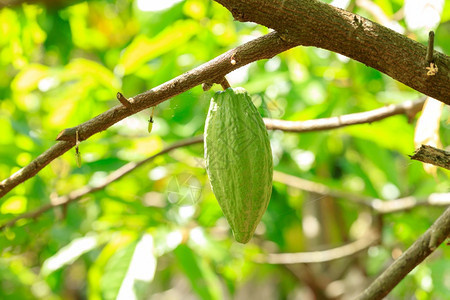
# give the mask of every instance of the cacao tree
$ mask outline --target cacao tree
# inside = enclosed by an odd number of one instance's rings
[[[375,0],[339,1],[297,0],[204,0],[32,1],[13,0],[0,2],[0,181],[0,270],[0,299],[378,299],[447,299],[450,292],[450,251],[446,241],[450,232],[449,135],[450,73],[450,0]]]

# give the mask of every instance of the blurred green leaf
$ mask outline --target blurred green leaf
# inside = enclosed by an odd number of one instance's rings
[[[145,35],[138,35],[125,50],[118,64],[123,71],[124,74],[129,74],[135,72],[140,67],[149,61],[162,55],[184,44],[194,35],[195,35],[199,28],[198,23],[188,20],[183,21],[178,21],[163,31],[153,38],[149,38]]]
[[[217,276],[206,262],[198,256],[186,245],[180,245],[173,251],[183,271],[191,283],[191,286],[201,299],[222,299],[220,283]]]
[[[78,258],[85,253],[92,250],[97,246],[98,242],[96,237],[92,236],[85,236],[87,237],[78,238],[73,240],[66,246],[60,249],[56,254],[49,258],[44,262],[42,267],[41,272],[44,276],[47,276],[53,272],[65,266],[74,262]]]
[[[133,242],[115,252],[108,260],[105,266],[104,271],[100,280],[102,298],[107,300],[112,299],[117,299],[122,285],[126,276],[128,270],[133,257],[137,242]]]

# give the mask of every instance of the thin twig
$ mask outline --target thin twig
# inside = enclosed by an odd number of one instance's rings
[[[370,202],[371,206],[377,213],[382,214],[387,214],[405,211],[421,206],[440,206],[444,207],[450,205],[450,193],[433,193],[429,195],[422,197],[418,197],[410,196],[393,200],[387,201],[383,201],[379,199],[374,199]]]
[[[379,242],[379,238],[371,237],[366,237],[336,248],[319,251],[288,253],[273,253],[255,258],[255,262],[273,264],[287,264],[310,263],[320,263],[327,262],[351,256],[364,250]]]
[[[435,193],[423,198],[409,197],[393,200],[388,202],[334,189],[329,188],[325,185],[307,180],[280,172],[274,171],[274,180],[299,189],[324,195],[329,195],[337,198],[341,198],[369,208],[380,214],[385,214],[398,212],[408,210],[420,206],[446,206],[450,205],[450,193],[443,194]],[[86,195],[103,189],[110,184],[118,180],[144,164],[151,161],[156,157],[181,147],[203,142],[203,136],[198,136],[193,138],[180,141],[149,157],[139,162],[130,162],[113,172],[100,184],[94,187],[90,186],[86,186],[76,190],[66,195],[52,199],[52,204],[47,204],[33,211],[25,213],[14,218],[0,226],[0,230],[14,225],[18,220],[30,218],[35,219],[43,213],[55,207],[64,205],[77,200]]]
[[[55,207],[66,205],[77,200],[86,195],[103,189],[110,184],[116,181],[143,165],[151,161],[157,157],[178,148],[194,144],[203,142],[203,136],[198,136],[193,138],[180,141],[145,159],[138,162],[131,162],[126,164],[108,175],[101,184],[94,186],[85,186],[72,192],[67,195],[62,196],[52,199],[51,203],[43,206],[33,211],[22,214],[14,218],[0,226],[0,230],[4,229],[4,228],[13,226],[19,220],[28,218],[35,219],[43,213],[50,210]]]
[[[357,299],[361,300],[378,299],[383,299],[406,275],[427,257],[450,235],[450,206],[422,236],[379,276]]]
[[[426,197],[417,197],[411,196],[388,201],[384,201],[377,199],[331,188],[325,185],[307,180],[280,172],[274,170],[274,180],[295,188],[309,192],[316,193],[322,195],[327,195],[355,203],[369,208],[379,214],[386,214],[409,210],[421,206],[446,206],[450,205],[450,193],[434,193]]]
[[[52,161],[66,152],[72,148],[75,144],[75,140],[71,141],[73,142],[63,141],[59,142],[52,146],[36,158],[29,164],[13,174],[9,177],[0,182],[0,198],[7,194],[9,191],[19,184],[23,182],[37,174],[38,172]],[[74,133],[77,131],[75,129]]]
[[[267,129],[288,131],[293,132],[303,132],[333,129],[356,124],[371,123],[398,114],[406,114],[408,117],[413,116],[421,110],[425,101],[425,97],[415,101],[409,101],[399,104],[393,104],[374,110],[328,118],[318,119],[303,121],[289,121],[273,119],[264,119]]]
[[[225,90],[231,87],[227,79],[224,77],[221,83],[221,85],[223,89],[224,90]]]

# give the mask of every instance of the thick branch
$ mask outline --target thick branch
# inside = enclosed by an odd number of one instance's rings
[[[425,233],[405,252],[368,287],[357,299],[361,300],[376,299],[381,299],[387,295],[410,271],[427,257],[450,235],[450,208],[448,208]]]
[[[445,103],[450,105],[450,57],[434,50],[434,62],[439,70],[435,76],[427,76],[427,68],[429,64],[426,59],[427,47],[383,26],[362,17],[316,0],[214,0],[230,10],[237,21],[251,21],[274,29],[281,33],[284,39],[301,45],[318,47],[339,53],[361,62],[382,72],[412,88]]]
[[[34,160],[28,165],[18,171],[0,183],[0,197],[5,195],[12,189],[19,184],[32,177],[53,160],[57,157],[63,154],[75,145],[75,133],[78,129],[79,135],[79,140],[82,141],[97,133],[107,129],[114,124],[127,117],[149,107],[154,106],[192,88],[203,83],[221,83],[225,75],[234,70],[247,64],[257,60],[270,58],[281,52],[285,51],[296,45],[282,40],[277,32],[272,32],[229,51],[202,65],[163,84],[148,91],[127,100],[131,103],[131,107],[120,105],[114,107],[92,119],[75,127],[66,129],[59,134],[57,138],[60,142],[55,145]]]
[[[420,161],[426,163],[432,164],[439,167],[445,168],[450,170],[450,152],[445,150],[440,149],[427,145],[421,145],[411,157],[411,159]]]
[[[258,60],[271,58],[279,53],[287,50],[296,45],[294,43],[284,42],[276,32],[272,32],[229,51],[202,65],[152,89],[128,99],[131,104],[130,109],[121,105],[115,107],[88,121],[76,127],[63,130],[56,139],[70,141],[74,140],[75,130],[79,131],[81,141],[86,139],[94,134],[104,130],[121,120],[135,113],[165,101],[196,86],[206,82],[222,84],[225,75],[234,70],[245,65]]]

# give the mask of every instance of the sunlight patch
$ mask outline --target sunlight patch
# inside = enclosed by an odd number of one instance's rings
[[[165,10],[170,8],[176,4],[182,1],[183,0],[166,0],[162,1],[158,0],[137,0],[137,7],[142,11],[148,11],[157,12]]]

